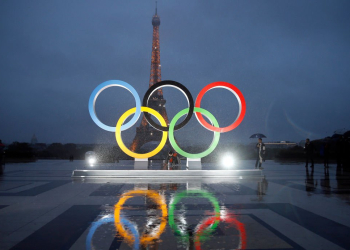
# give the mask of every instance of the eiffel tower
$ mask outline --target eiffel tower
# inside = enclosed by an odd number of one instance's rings
[[[159,33],[160,19],[157,13],[157,7],[156,5],[155,14],[152,19],[153,31],[152,51],[150,76],[149,87],[156,83],[161,81],[161,75],[160,52]],[[133,152],[138,152],[143,145],[149,142],[154,141],[161,141],[162,136],[162,132],[155,129],[150,125],[148,123],[145,117],[143,116],[140,126],[136,128],[136,134],[134,139],[130,147]],[[163,97],[163,92],[161,88],[152,94],[149,99],[148,106],[153,109],[160,113],[168,125],[169,122],[165,106],[166,101]],[[167,139],[167,147],[171,148],[169,141]]]

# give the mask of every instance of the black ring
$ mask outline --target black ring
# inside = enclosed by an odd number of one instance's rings
[[[164,86],[172,86],[177,88],[181,90],[185,95],[188,101],[189,105],[189,112],[183,122],[182,122],[174,127],[174,131],[179,129],[186,125],[190,120],[193,114],[194,110],[194,104],[192,96],[188,89],[185,86],[178,82],[170,80],[164,80],[166,81],[161,81],[156,83],[151,86],[145,94],[143,99],[143,103],[142,106],[147,107],[148,107],[148,101],[151,95],[158,89]],[[144,115],[149,124],[156,129],[160,131],[169,131],[169,127],[164,127],[155,123],[152,119],[149,113],[145,112],[144,111]]]

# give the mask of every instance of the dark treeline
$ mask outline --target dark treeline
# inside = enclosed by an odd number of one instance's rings
[[[5,162],[31,162],[35,161],[39,159],[70,159],[85,160],[85,153],[89,151],[94,151],[98,156],[100,162],[113,162],[117,159],[132,159],[123,153],[117,146],[105,145],[94,145],[86,144],[88,145],[69,143],[65,144],[59,143],[54,143],[47,145],[43,143],[32,144],[28,143],[14,142],[4,148],[4,158]]]
[[[333,139],[324,139],[316,140],[312,141],[314,148],[314,158],[315,162],[320,163],[324,162],[324,148],[326,144],[328,144],[329,150],[329,160],[334,163],[341,161],[350,166],[350,142],[349,138],[335,138]],[[232,153],[237,159],[244,160],[251,160],[256,159],[256,150],[255,143],[247,145],[240,144],[232,145],[226,145],[218,146],[213,153],[209,155],[202,160],[204,162],[219,162],[223,154],[228,153]],[[265,160],[285,161],[296,162],[301,162],[305,161],[305,152],[304,147],[298,145],[291,147],[272,147],[266,144],[266,151]],[[194,148],[189,148],[192,150]]]
[[[69,143],[65,144],[59,143],[46,144],[42,143],[33,144],[17,142],[11,144],[6,146],[4,150],[4,158],[5,162],[26,162],[35,161],[39,159],[60,159],[67,160],[72,158],[78,160],[84,160],[86,152],[91,151],[95,152],[100,162],[113,162],[117,160],[133,159],[120,150],[117,145],[93,144],[79,144]],[[255,143],[247,145],[242,144],[220,145],[209,155],[201,160],[204,162],[218,162],[223,155],[227,153],[233,154],[235,158],[243,160],[256,159],[256,152]],[[267,145],[266,156],[266,160],[289,161],[304,161],[305,157],[304,147],[298,146],[283,148],[274,148]],[[339,148],[339,140],[328,141],[330,148],[330,160],[335,161],[341,155],[346,159],[350,157],[346,152],[350,152],[350,144],[349,140],[342,140],[342,148]],[[313,140],[315,150],[314,155],[316,162],[321,162],[323,158],[323,152],[324,140]],[[183,148],[186,152],[197,153],[201,152],[207,149],[205,146],[188,146]],[[162,152],[151,158],[157,160],[163,160],[168,152]]]

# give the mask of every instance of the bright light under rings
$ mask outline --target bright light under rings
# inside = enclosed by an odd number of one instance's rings
[[[92,165],[96,163],[96,158],[92,157],[91,156],[88,160],[88,162],[91,166]]]
[[[232,155],[226,154],[228,155],[224,155],[221,160],[221,163],[224,167],[229,168],[233,167],[235,164],[235,159]]]

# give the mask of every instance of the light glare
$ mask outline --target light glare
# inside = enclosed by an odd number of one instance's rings
[[[225,155],[224,157],[223,155],[222,161],[222,165],[227,168],[233,167],[234,165],[235,160],[233,156],[231,155]]]
[[[94,157],[90,157],[88,160],[88,162],[91,166],[92,165],[96,163],[96,159]]]

